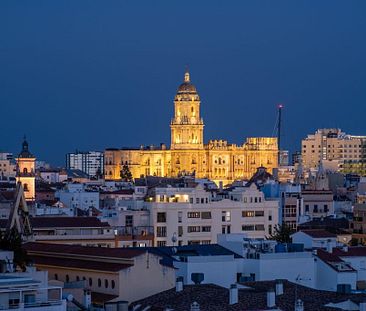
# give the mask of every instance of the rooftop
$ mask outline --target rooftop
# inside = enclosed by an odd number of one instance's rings
[[[139,301],[133,302],[133,306],[141,305],[136,311],[142,311],[145,307],[152,306],[149,310],[160,311],[170,308],[176,311],[183,311],[190,310],[190,304],[196,301],[200,306],[200,311],[220,311],[225,310],[229,311],[256,310],[262,310],[266,309],[267,292],[275,288],[275,281],[265,281],[261,282],[254,282],[242,283],[248,288],[238,289],[238,303],[233,305],[229,305],[229,290],[219,286],[210,284],[196,285],[185,285],[182,292],[176,292],[175,288],[160,293]],[[284,294],[276,297],[276,306],[284,311],[294,311],[295,299],[301,299],[304,303],[304,310],[318,310],[322,311],[335,309],[323,306],[331,302],[334,303],[344,301],[349,299],[357,303],[362,301],[366,298],[366,294],[344,294],[332,292],[316,290],[306,287],[294,284],[288,281],[283,281]]]

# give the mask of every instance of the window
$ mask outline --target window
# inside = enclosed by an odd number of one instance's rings
[[[309,212],[309,205],[305,205],[305,212]]]
[[[199,204],[199,198],[196,198],[196,204]]]
[[[211,232],[211,226],[202,226],[202,232]]]
[[[165,237],[167,236],[166,227],[164,226],[165,227],[161,226],[158,226],[157,229],[157,237]]]
[[[191,205],[192,203],[193,205],[193,198],[191,198],[189,200]]]
[[[107,287],[108,289],[109,284],[108,279],[105,279],[105,285],[104,283],[106,289]]]
[[[89,278],[89,286],[92,286],[93,282],[92,278]]]
[[[157,241],[157,245],[158,247],[162,247],[166,246],[166,241]]]
[[[126,215],[125,218],[125,226],[128,227],[132,227],[133,225],[133,215]]]
[[[200,212],[188,212],[187,215],[188,218],[200,218],[201,216]]]
[[[112,289],[116,288],[115,287],[115,281],[113,280],[112,279],[111,284]]]
[[[57,280],[58,280],[58,274],[56,274],[58,273],[54,274],[54,279]]]
[[[318,213],[318,206],[319,205],[315,204],[313,210],[314,213]]]
[[[328,206],[326,203],[324,206],[324,211],[326,214],[329,210],[328,211]]]
[[[272,224],[268,225],[268,232],[271,236],[272,232],[272,225],[270,225]]]
[[[242,213],[242,217],[253,217],[255,216],[255,212],[253,211],[243,211]]]
[[[211,219],[211,212],[201,212],[201,218],[204,219]]]
[[[66,274],[66,282],[69,282],[70,280],[69,276],[70,275]]]
[[[188,226],[187,231],[189,233],[195,232],[199,232],[201,231],[201,227],[199,226]]]
[[[201,243],[203,245],[211,244],[211,240],[202,240]]]
[[[102,282],[100,278],[98,278],[98,287],[101,287]]]
[[[201,204],[204,204],[205,200],[204,202],[204,198],[201,198]]]
[[[254,225],[242,225],[242,231],[254,231]]]
[[[23,171],[24,174],[27,174],[28,172],[27,168],[24,168]]]
[[[225,222],[230,222],[231,220],[231,212],[227,211],[222,211],[222,221]]]
[[[265,229],[263,224],[258,224],[256,225],[255,226],[255,230],[258,231],[264,231]]]
[[[178,211],[178,223],[181,223],[182,221],[182,211]]]
[[[182,226],[178,226],[178,235],[180,238],[183,234],[183,227]]]
[[[255,211],[255,216],[258,217],[263,217],[264,215],[264,211]]]
[[[78,276],[76,276],[76,281],[80,281],[80,277]]]
[[[165,223],[166,221],[166,213],[164,212],[158,212],[157,215],[157,222],[160,223]]]

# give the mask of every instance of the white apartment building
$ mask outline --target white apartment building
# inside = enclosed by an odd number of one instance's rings
[[[228,198],[217,200],[213,194],[205,190],[203,185],[199,184],[194,188],[179,188],[171,187],[155,189],[155,196],[152,201],[148,206],[151,212],[150,222],[154,229],[155,237],[154,246],[162,246],[200,244],[207,244],[216,243],[217,239],[217,234],[246,233],[250,238],[258,238],[263,239],[270,235],[274,227],[278,224],[279,206],[278,200],[266,200],[263,193],[253,184],[248,187],[238,187],[229,192]]]
[[[104,172],[104,152],[97,151],[93,151],[83,152],[77,151],[75,152],[66,154],[66,165],[67,169],[74,169],[82,171],[91,177],[103,174]]]
[[[32,267],[28,267],[26,272],[13,272],[13,260],[14,256],[13,252],[0,250],[0,264],[1,268],[0,279],[0,309],[3,310],[21,311],[25,310],[32,311],[66,311],[66,302],[62,297],[62,286],[50,286],[48,283],[48,271],[36,271],[36,269]]]
[[[2,178],[3,180],[4,176],[7,180],[10,177],[15,177],[16,175],[16,165],[13,156],[13,154],[5,152],[0,152],[0,178]]]
[[[364,165],[361,164],[366,160],[365,155],[366,136],[356,136],[346,134],[339,129],[332,128],[334,129],[319,129],[313,134],[308,135],[304,140],[303,138],[301,149],[302,163],[305,169],[317,169],[321,161],[323,164],[325,169],[328,169],[336,171],[357,172],[364,170]]]
[[[71,208],[75,209],[78,208],[84,210],[89,210],[90,208],[94,208],[99,209],[99,191],[94,191],[88,190],[86,186],[82,184],[74,183],[76,184],[69,183],[65,188],[56,192],[55,195],[67,208]]]

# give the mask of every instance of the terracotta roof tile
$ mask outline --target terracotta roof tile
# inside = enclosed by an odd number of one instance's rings
[[[102,257],[125,258],[133,258],[142,254],[147,251],[142,249],[114,248],[109,248],[95,247],[72,245],[58,244],[54,244],[31,242],[29,242],[23,245],[27,251],[37,255],[41,253],[67,254],[80,255]]]
[[[312,229],[308,230],[303,230],[298,232],[302,232],[314,238],[333,238],[337,237],[337,235],[333,233],[331,233],[325,230],[321,229]]]
[[[129,268],[134,265],[118,263],[110,263],[106,264],[105,262],[86,260],[77,259],[63,258],[39,256],[32,256],[31,257],[34,263],[40,265],[53,266],[71,268],[83,269],[92,270],[102,271],[115,272]]]

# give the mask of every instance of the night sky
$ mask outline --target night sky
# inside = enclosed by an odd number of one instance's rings
[[[205,141],[215,138],[241,144],[247,136],[271,136],[275,125],[277,103],[284,103],[283,145],[292,151],[300,148],[300,139],[320,127],[339,127],[350,134],[366,135],[365,117],[366,105],[366,1],[305,0],[274,1],[246,0],[234,1],[137,1],[98,1],[94,0],[28,1],[0,0],[0,7],[0,150],[19,152],[23,134],[27,135],[31,150],[38,158],[56,165],[64,165],[65,153],[76,150],[102,150],[107,147],[135,146],[165,143],[170,144],[169,122],[173,114],[173,99],[177,88],[183,79],[185,65],[189,65],[192,81],[196,86],[201,97],[201,111],[205,124]]]

